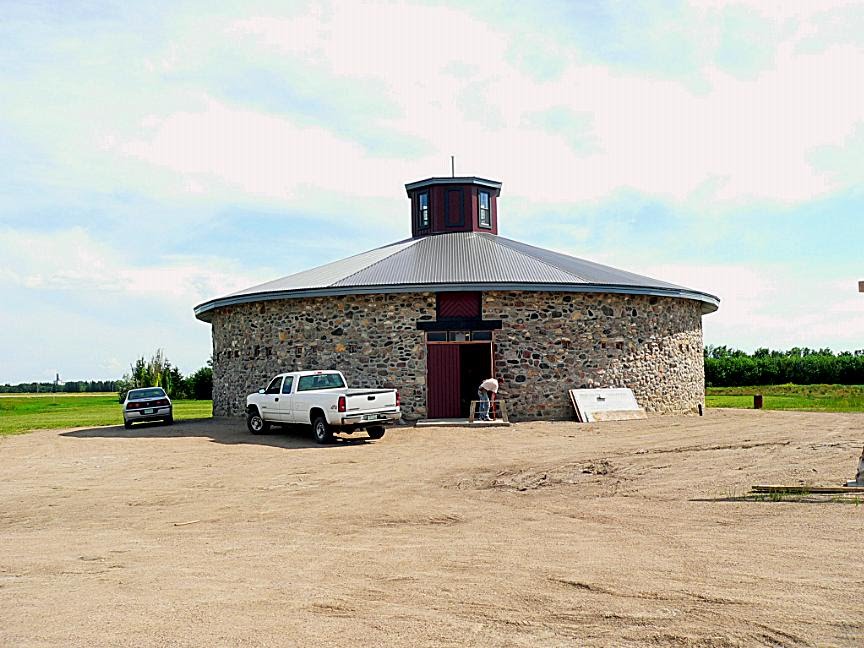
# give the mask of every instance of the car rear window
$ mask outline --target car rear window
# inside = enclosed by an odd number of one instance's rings
[[[299,378],[297,391],[306,391],[339,388],[345,387],[344,379],[338,374],[333,373],[331,374],[323,374],[303,376]]]
[[[160,398],[165,397],[165,391],[161,388],[148,388],[146,389],[137,389],[129,391],[128,400],[155,398]]]

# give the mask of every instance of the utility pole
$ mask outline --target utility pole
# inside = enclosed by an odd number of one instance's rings
[[[864,486],[864,448],[862,448],[862,453],[859,459],[858,468],[856,474],[856,479],[853,481],[849,481],[845,484],[848,486]],[[858,281],[858,287],[859,293],[864,293],[864,280]]]

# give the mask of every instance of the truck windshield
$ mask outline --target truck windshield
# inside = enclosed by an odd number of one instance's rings
[[[345,387],[344,381],[340,375],[335,373],[323,374],[303,376],[299,378],[297,391],[306,391],[339,388]]]

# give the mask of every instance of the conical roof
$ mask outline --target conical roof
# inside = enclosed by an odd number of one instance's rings
[[[477,232],[454,232],[404,240],[202,303],[195,308],[196,318],[209,322],[214,308],[252,302],[307,297],[379,293],[514,290],[564,292],[594,292],[665,296],[702,301],[702,313],[717,311],[719,299],[712,295],[567,255],[536,247],[492,234]]]

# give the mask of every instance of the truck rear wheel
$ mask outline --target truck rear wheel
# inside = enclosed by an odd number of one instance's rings
[[[385,433],[385,428],[382,426],[372,426],[367,428],[367,432],[368,436],[372,439],[379,439],[383,437]]]
[[[266,434],[270,428],[270,424],[263,419],[258,410],[255,408],[247,412],[247,429],[253,434]]]
[[[332,443],[333,439],[333,434],[328,425],[325,418],[322,416],[316,416],[312,422],[313,432],[317,443],[322,444]]]

